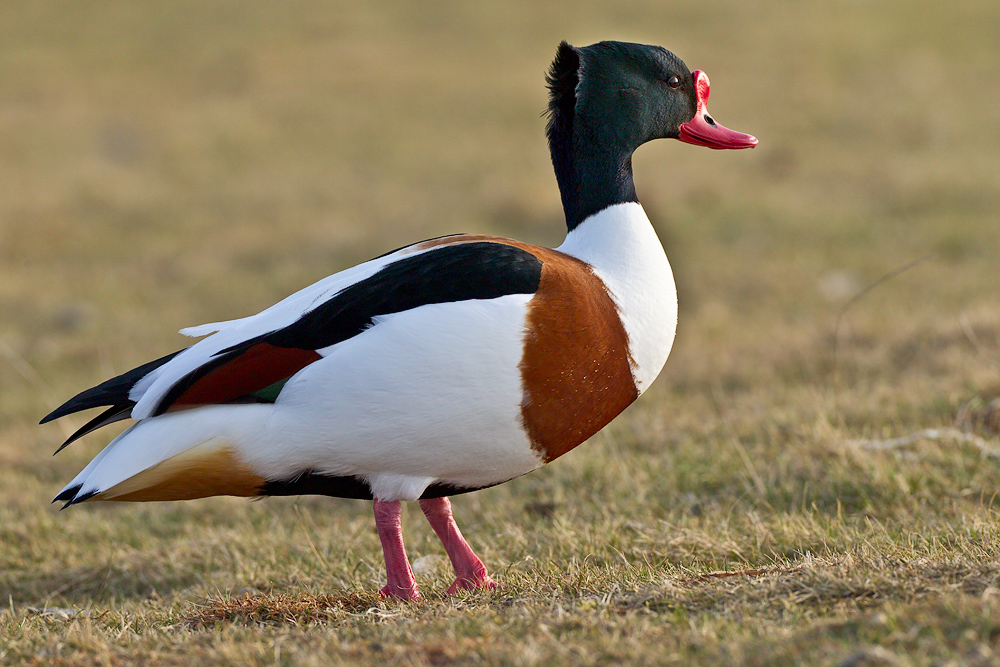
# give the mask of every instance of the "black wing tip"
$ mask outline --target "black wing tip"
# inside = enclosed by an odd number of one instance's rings
[[[102,397],[96,399],[92,398],[97,392],[98,387],[96,387],[82,392],[51,412],[40,420],[39,424],[45,424],[65,416],[92,408],[111,405],[112,401]]]
[[[182,349],[149,362],[108,380],[96,386],[81,392],[41,419],[40,424],[44,424],[64,416],[92,408],[107,406],[119,406],[127,403],[136,404],[129,397],[130,392],[137,382],[152,371],[168,362],[184,350]]]
[[[116,399],[106,389],[107,385],[118,378],[115,378],[95,387],[90,388],[79,393],[41,419],[40,424],[44,424],[67,415],[98,407],[108,406],[121,401]],[[127,398],[127,395],[122,397]]]
[[[58,454],[76,440],[80,437],[76,433],[71,436],[64,442],[53,452],[52,456],[56,456]]]
[[[66,410],[66,405],[65,404],[54,410],[40,420],[39,423],[40,425],[48,423],[65,415],[70,414],[71,410]]]
[[[131,402],[114,405],[101,413],[81,427],[68,438],[53,454],[53,457],[75,441],[104,426],[129,418],[130,412],[136,403]]]

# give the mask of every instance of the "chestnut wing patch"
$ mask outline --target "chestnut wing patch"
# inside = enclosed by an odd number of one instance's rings
[[[511,294],[534,294],[541,279],[542,261],[529,251],[500,242],[484,241],[444,245],[414,256],[406,257],[384,267],[371,276],[347,287],[285,327],[253,338],[220,351],[212,360],[189,373],[165,394],[154,414],[206,404],[241,402],[275,402],[285,381],[301,369],[322,357],[317,351],[347,340],[375,325],[378,316],[402,312],[425,305],[477,299],[492,299]]]
[[[162,401],[156,414],[195,406],[225,403],[274,402],[285,381],[304,367],[321,358],[319,354],[313,350],[277,347],[267,343],[258,342],[252,345],[237,347],[219,355],[186,376],[171,388]]]

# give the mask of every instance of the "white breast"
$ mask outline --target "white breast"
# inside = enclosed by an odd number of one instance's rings
[[[559,250],[588,263],[607,286],[619,309],[621,318],[629,339],[629,349],[633,362],[633,378],[640,393],[646,390],[660,372],[669,354],[675,335],[677,320],[677,295],[671,268],[658,237],[643,209],[638,203],[625,203],[611,206],[588,218],[568,234]]]

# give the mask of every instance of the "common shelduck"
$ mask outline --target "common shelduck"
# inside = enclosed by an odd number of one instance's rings
[[[136,422],[101,451],[55,498],[67,506],[89,500],[140,501],[191,499],[216,495],[261,496],[312,494],[374,500],[375,521],[388,571],[383,595],[416,600],[419,596],[402,540],[399,502],[417,500],[452,561],[457,578],[447,591],[496,585],[462,536],[452,515],[448,496],[493,486],[523,475],[569,451],[600,430],[651,385],[665,363],[674,338],[678,302],[670,265],[634,189],[631,157],[636,148],[652,139],[667,138],[716,149],[752,148],[756,138],[721,127],[708,113],[709,79],[661,47],[609,41],[579,48],[562,42],[550,69],[547,136],[569,233],[556,250],[488,235],[451,235],[413,244],[330,276],[251,317],[183,329],[182,334],[205,339],[83,391],[45,417],[41,423],[94,407],[108,408],[75,432],[60,448],[102,426],[130,418]]]

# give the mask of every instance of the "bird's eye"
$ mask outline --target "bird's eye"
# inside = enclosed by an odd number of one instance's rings
[[[676,89],[680,87],[680,80],[678,76],[675,75],[670,77],[667,81],[667,85],[672,89]]]

